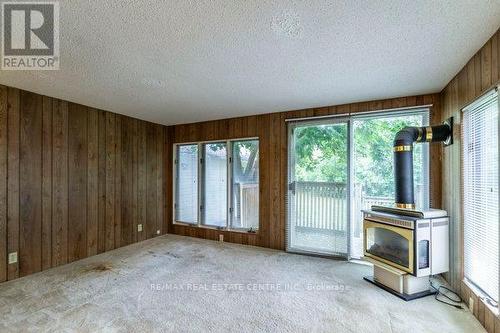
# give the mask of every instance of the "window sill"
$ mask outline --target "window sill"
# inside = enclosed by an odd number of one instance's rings
[[[252,235],[257,235],[259,231],[258,229],[253,232],[249,232],[249,230],[247,229],[241,229],[221,228],[211,226],[194,224],[184,222],[176,221],[172,224],[177,225],[188,227],[203,229],[214,230],[222,232],[229,232],[245,234]]]
[[[488,309],[491,312],[497,317],[498,317],[500,313],[498,307],[495,307],[490,304],[490,302],[494,302],[491,298],[473,284],[473,283],[469,282],[467,278],[464,278],[462,281],[470,290]],[[468,300],[463,300],[466,301],[468,304]]]

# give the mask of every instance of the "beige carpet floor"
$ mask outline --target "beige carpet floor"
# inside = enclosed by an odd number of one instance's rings
[[[320,258],[297,255],[265,249],[196,239],[171,235],[166,235],[0,285],[0,332],[267,332],[468,332],[484,332],[480,324],[469,312],[444,305],[429,297],[410,302],[405,302],[361,279],[371,271],[369,266]]]

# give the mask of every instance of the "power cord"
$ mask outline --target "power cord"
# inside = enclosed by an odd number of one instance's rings
[[[462,301],[461,297],[455,292],[449,288],[441,285],[437,287],[436,288],[432,282],[431,277],[429,277],[430,287],[436,291],[435,298],[438,301],[447,305],[452,306],[458,309],[462,309],[464,308],[460,305]],[[445,298],[445,299],[438,297],[441,296]],[[445,289],[445,292],[440,291]],[[448,301],[444,300],[446,299],[450,301]]]

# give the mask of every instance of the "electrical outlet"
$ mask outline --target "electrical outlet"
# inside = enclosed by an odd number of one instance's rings
[[[224,242],[224,236],[225,235],[221,234],[219,236],[219,242]]]
[[[156,233],[158,235],[162,234],[161,233],[161,230],[157,230]]]
[[[8,258],[8,264],[12,264],[17,263],[18,260],[18,256],[17,252],[11,252],[13,253],[9,253]]]
[[[472,312],[473,314],[474,310],[474,302],[473,298],[469,297],[469,302],[468,304],[470,312]]]
[[[138,232],[142,232],[143,230],[143,225],[142,224],[138,224],[137,226],[137,230]]]

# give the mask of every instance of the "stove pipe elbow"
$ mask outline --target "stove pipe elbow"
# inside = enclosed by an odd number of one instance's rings
[[[450,120],[441,125],[422,127],[406,127],[396,134],[393,145],[394,156],[395,190],[395,202],[397,208],[411,209],[415,209],[414,189],[413,178],[413,144],[425,142],[445,142],[445,144],[451,144],[452,125],[452,121]]]

